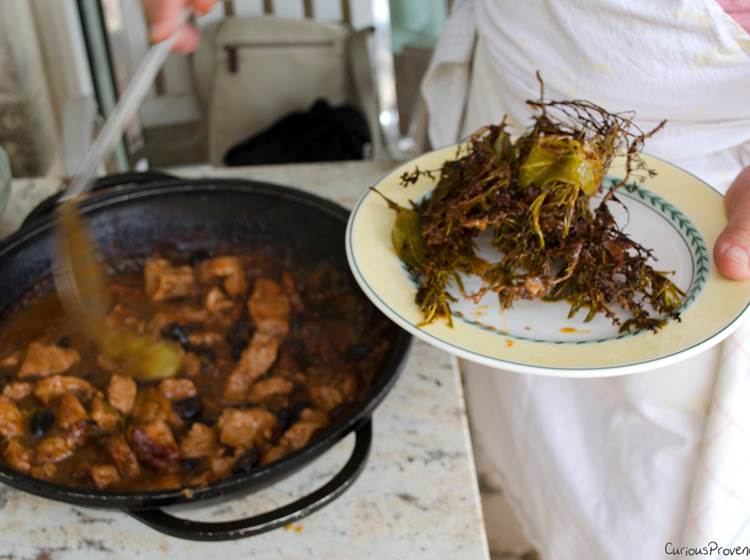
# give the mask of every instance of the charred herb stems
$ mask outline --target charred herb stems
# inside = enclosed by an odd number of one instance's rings
[[[397,217],[392,233],[393,247],[419,283],[416,297],[425,325],[441,318],[451,322],[450,304],[456,299],[447,290],[454,280],[462,293],[461,274],[473,274],[482,278],[482,287],[475,293],[462,295],[478,299],[489,291],[496,292],[501,308],[509,308],[519,299],[565,300],[570,303],[570,317],[584,311],[586,322],[601,313],[623,330],[658,329],[670,318],[676,318],[685,295],[664,273],[650,267],[651,252],[631,239],[619,229],[607,205],[617,202],[616,191],[628,181],[639,181],[653,174],[640,156],[644,141],[664,126],[663,122],[647,133],[634,124],[630,113],[613,114],[588,101],[546,101],[542,98],[528,103],[536,111],[532,125],[513,143],[506,121],[479,129],[441,169],[423,170],[417,168],[400,176],[403,187],[411,186],[424,177],[437,183],[430,197],[406,208],[386,199]],[[499,258],[489,263],[477,256],[476,238],[486,231]],[[622,179],[605,189],[603,178],[616,156],[624,157],[625,169]],[[628,318],[621,321],[622,309]]]

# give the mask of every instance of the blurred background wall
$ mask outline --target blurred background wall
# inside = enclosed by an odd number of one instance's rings
[[[83,132],[92,113],[106,117],[148,47],[147,30],[139,0],[1,0],[0,15],[0,144],[10,156],[15,176],[58,175],[65,173],[66,161],[75,161],[85,141]],[[298,18],[310,17],[322,22],[348,22],[354,30],[372,26],[376,29],[370,41],[374,76],[382,112],[381,121],[387,131],[390,126],[393,144],[403,141],[417,107],[419,84],[449,8],[447,0],[226,0],[208,15],[197,18],[196,24],[202,28],[229,15],[250,16],[271,13],[279,17]],[[190,56],[172,55],[164,68],[110,166],[110,170],[191,164],[206,161],[205,119],[195,95]]]

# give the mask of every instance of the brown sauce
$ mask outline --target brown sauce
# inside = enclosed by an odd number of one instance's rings
[[[116,409],[120,396],[113,384],[114,375],[131,383],[128,372],[102,359],[95,344],[85,338],[65,316],[50,283],[34,289],[19,308],[6,315],[0,324],[0,433],[0,459],[15,469],[59,484],[117,490],[149,490],[198,486],[270,463],[302,447],[363,398],[389,351],[393,329],[334,266],[324,263],[308,269],[293,268],[265,256],[244,254],[232,258],[243,279],[232,284],[225,276],[205,272],[220,269],[210,257],[190,264],[172,259],[159,270],[159,286],[168,296],[162,299],[146,292],[143,271],[133,269],[110,276],[113,309],[107,321],[182,344],[186,356],[176,377],[195,395],[169,397],[169,386],[135,379],[135,405],[128,412]],[[55,375],[87,382],[91,391],[67,390],[50,398],[43,393],[43,384]],[[85,417],[67,428],[62,425],[68,417],[60,402],[71,392],[83,408]],[[137,474],[112,449],[112,440],[122,437],[138,463]],[[199,452],[187,442],[190,431],[201,431],[213,445],[208,452]],[[69,453],[44,453],[42,443],[58,436],[70,447]],[[169,295],[173,275],[183,274],[187,292],[173,297]],[[116,428],[94,417],[96,398],[112,416]],[[55,368],[56,352],[64,362],[74,353],[79,357],[62,371],[50,373],[45,367]],[[31,394],[18,398],[12,390],[28,382]],[[221,309],[208,309],[207,296],[212,289]],[[243,389],[230,399],[230,377]],[[28,373],[38,361],[40,370]]]

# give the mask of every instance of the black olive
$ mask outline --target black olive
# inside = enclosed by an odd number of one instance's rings
[[[301,413],[306,408],[310,408],[313,406],[307,401],[301,400],[279,411],[276,415],[281,431],[284,432],[293,424],[298,421]]]
[[[217,358],[217,354],[215,350],[207,346],[193,345],[188,344],[185,347],[186,350],[195,354],[198,355],[203,365],[209,366],[215,363]]]
[[[245,347],[246,346],[232,345],[230,348],[230,356],[233,360],[238,361],[240,360],[243,351]]]
[[[304,371],[310,366],[310,359],[307,351],[307,347],[304,340],[295,338],[288,338],[283,344],[284,349],[293,356],[299,368]]]
[[[63,336],[57,341],[57,345],[64,348],[70,348],[71,344],[71,340],[70,336]]]
[[[251,447],[242,453],[242,454],[235,463],[233,469],[233,473],[242,473],[250,471],[258,462],[259,458],[258,454],[255,448]]]
[[[200,459],[181,459],[181,465],[182,469],[189,471],[197,469],[200,465]]]
[[[33,415],[30,421],[30,430],[33,435],[39,437],[43,435],[51,429],[55,422],[55,417],[52,412],[45,410],[41,410]]]
[[[179,417],[187,422],[194,421],[201,416],[203,410],[202,401],[199,396],[194,396],[183,399],[177,401],[172,404],[172,408]]]
[[[175,341],[185,348],[190,345],[187,329],[178,323],[172,323],[163,329],[161,334],[164,337]]]
[[[304,340],[297,338],[290,337],[285,339],[282,344],[282,349],[294,357],[298,359],[302,357],[306,354],[307,349]]]
[[[252,322],[248,321],[236,321],[225,335],[225,338],[230,347],[230,354],[233,360],[239,360],[242,353],[249,343],[253,333],[254,329]]]
[[[346,361],[351,362],[358,362],[366,357],[370,350],[369,345],[362,343],[357,343],[349,346],[346,350],[344,356]]]
[[[342,414],[347,411],[350,407],[348,404],[345,403],[338,406],[329,412],[329,416],[332,418],[337,418]]]
[[[290,329],[293,331],[297,331],[301,329],[304,325],[305,320],[302,316],[298,314],[294,314],[290,320]]]
[[[191,252],[188,257],[188,261],[191,266],[195,265],[202,261],[206,260],[210,258],[210,254],[208,250],[204,249],[198,249]]]
[[[86,469],[75,469],[72,474],[72,480],[83,483],[90,483],[92,482],[89,471]]]
[[[288,408],[283,408],[277,412],[276,415],[279,427],[282,432],[285,432],[286,430],[291,424],[290,412]]]

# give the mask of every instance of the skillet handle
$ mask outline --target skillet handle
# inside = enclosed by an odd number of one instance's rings
[[[349,459],[339,472],[327,483],[314,492],[280,508],[245,519],[223,522],[207,522],[182,519],[169,514],[160,509],[127,510],[128,514],[156,530],[175,537],[192,540],[205,541],[217,541],[238,539],[263,533],[303,518],[333,501],[349,488],[362,472],[371,447],[372,439],[372,421],[368,418],[365,423],[355,431],[356,439],[355,446]]]

